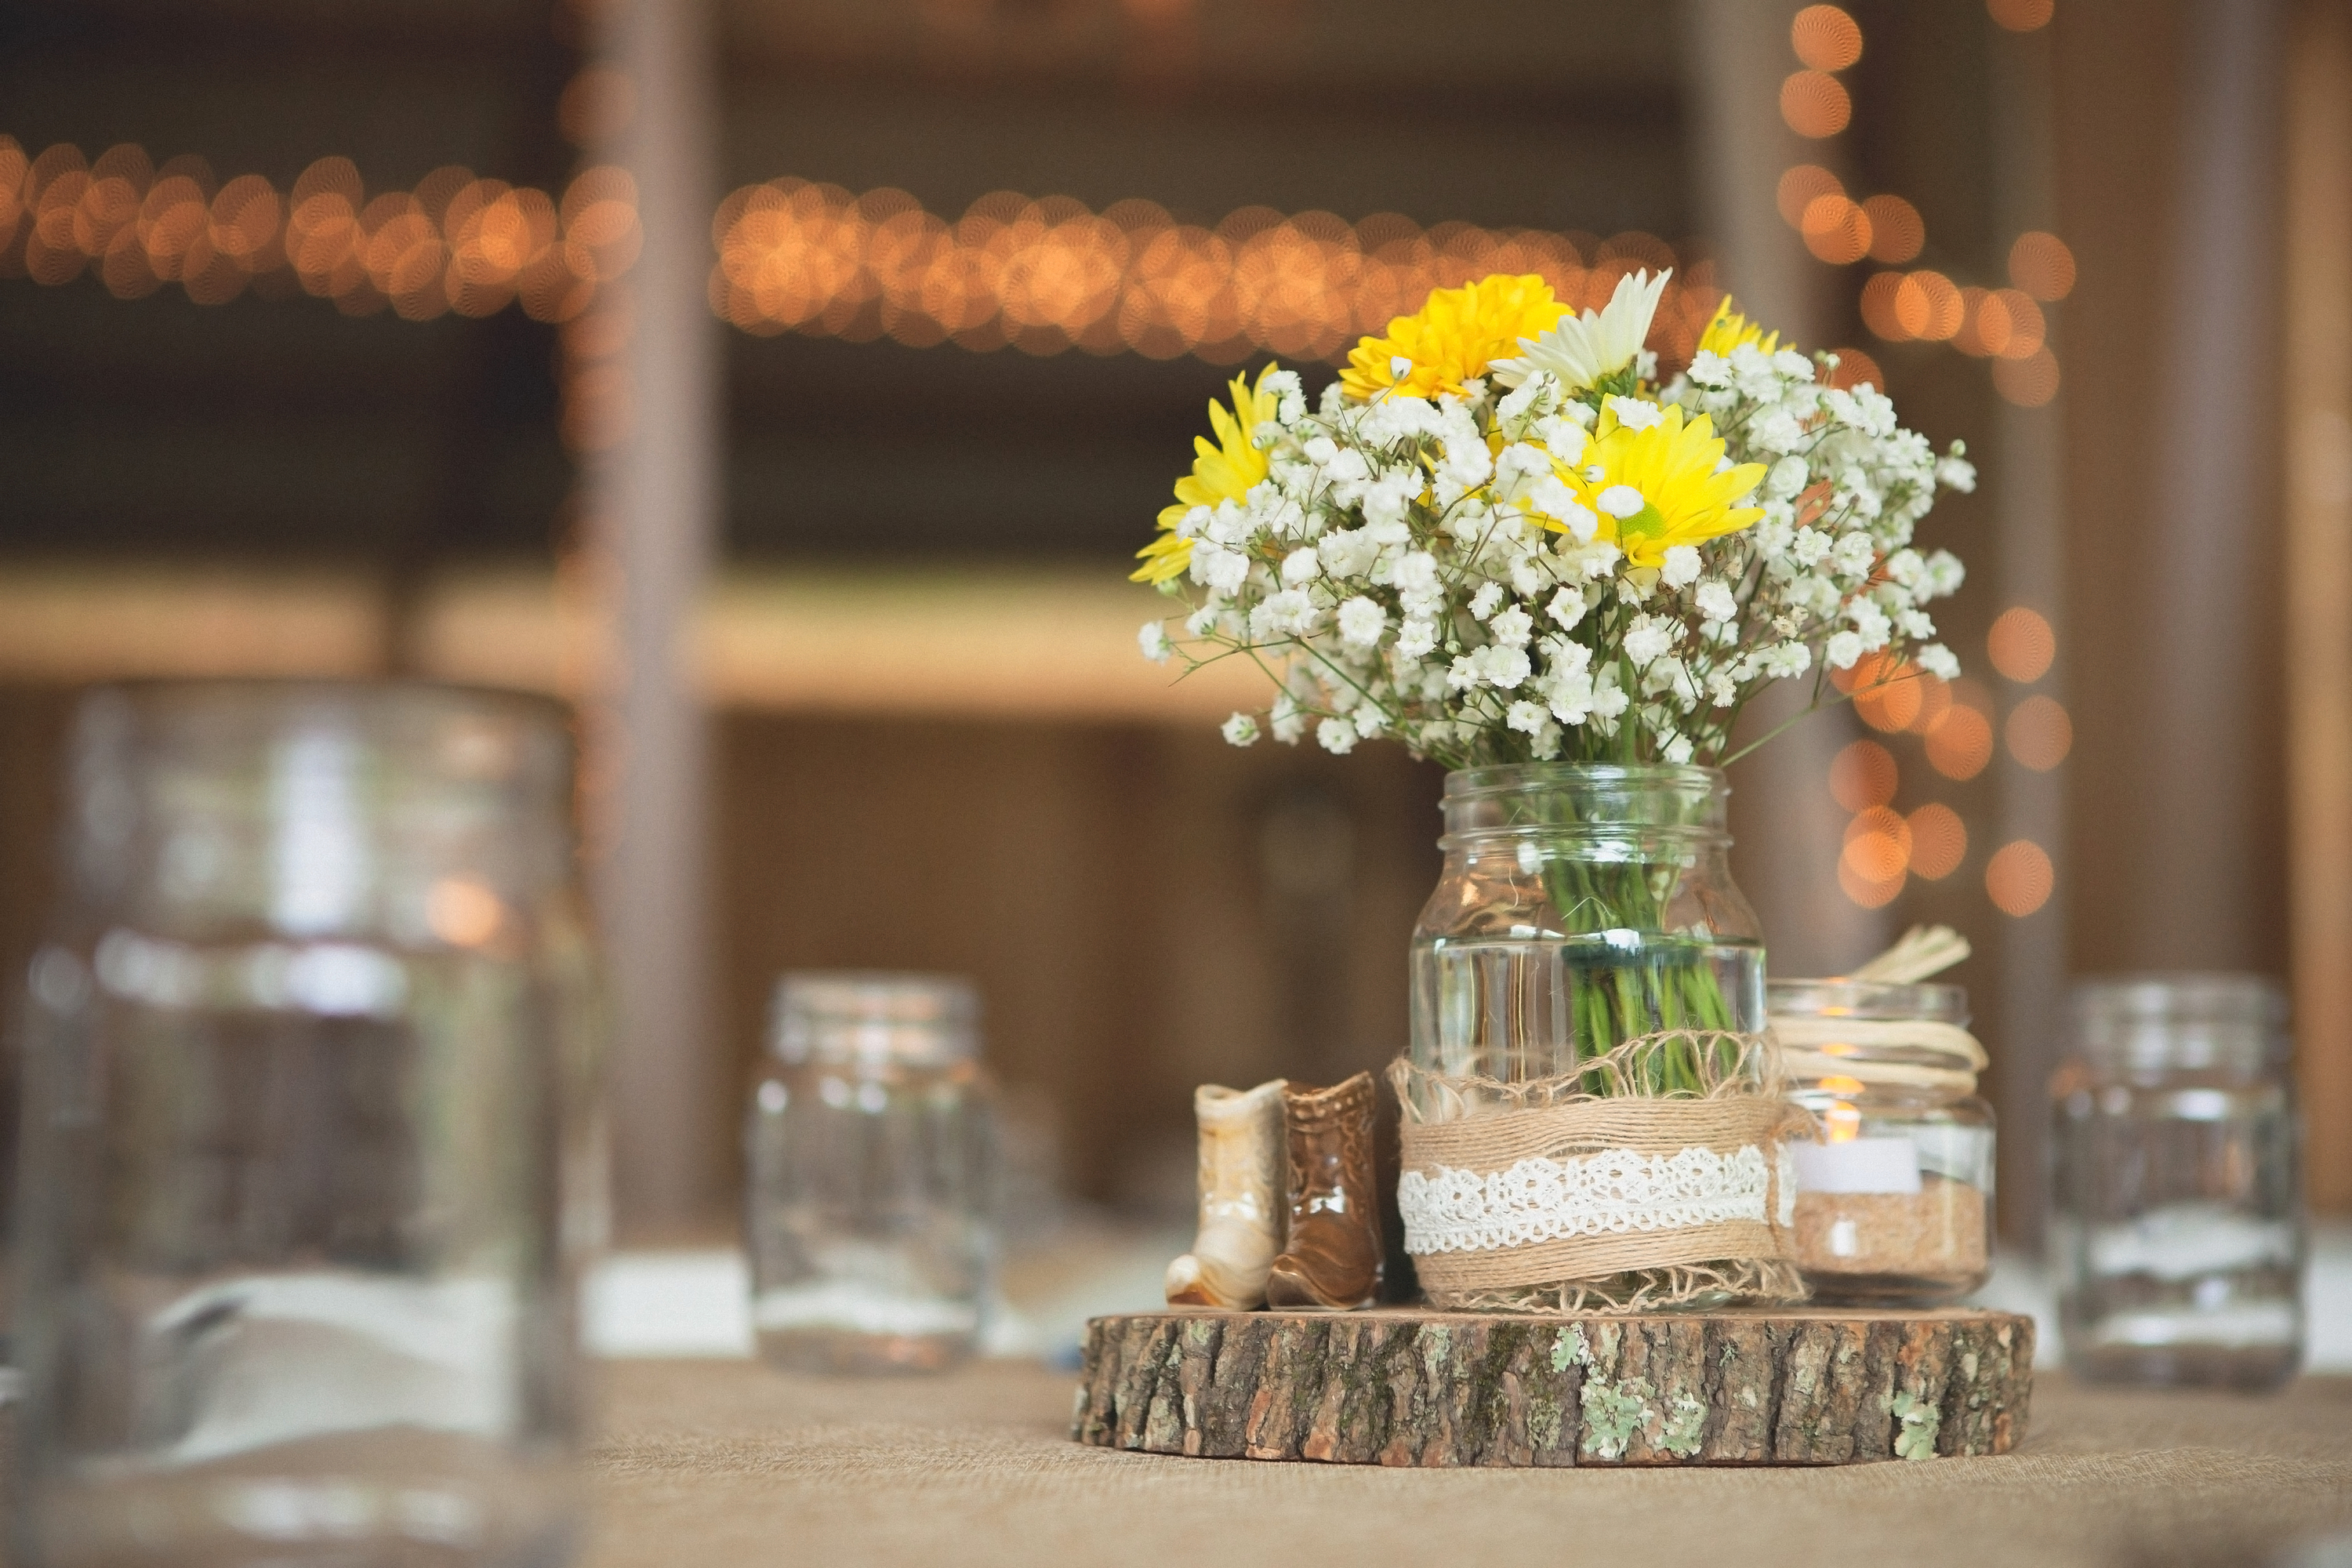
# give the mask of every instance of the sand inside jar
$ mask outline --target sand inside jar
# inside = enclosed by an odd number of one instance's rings
[[[1808,1273],[1826,1275],[1897,1275],[1942,1279],[1982,1274],[1986,1266],[1986,1215],[1984,1195],[1973,1185],[1923,1173],[1919,1194],[1799,1193],[1795,1206],[1796,1251],[1800,1267]]]

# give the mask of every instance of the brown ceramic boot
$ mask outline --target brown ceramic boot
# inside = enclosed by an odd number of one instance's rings
[[[1286,1087],[1284,1094],[1287,1152],[1289,1224],[1286,1249],[1273,1262],[1265,1291],[1269,1307],[1351,1310],[1371,1305],[1379,1296],[1383,1263],[1380,1198],[1376,1184],[1374,1129],[1375,1087],[1370,1073],[1359,1073],[1337,1087],[1322,1089]]]

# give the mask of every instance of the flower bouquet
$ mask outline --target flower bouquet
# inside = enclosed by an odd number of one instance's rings
[[[1538,277],[1496,276],[1432,294],[1422,310],[1362,341],[1312,407],[1297,374],[1274,366],[1235,380],[1134,575],[1187,601],[1187,610],[1142,627],[1144,653],[1192,666],[1246,658],[1267,673],[1269,705],[1225,721],[1229,742],[1316,740],[1335,753],[1385,737],[1448,767],[1449,870],[1415,942],[1412,1066],[1433,1076],[1422,1089],[1461,1112],[1553,1082],[1578,1095],[1702,1098],[1752,1073],[1762,1020],[1761,950],[1745,905],[1721,869],[1721,767],[1742,708],[1774,680],[1810,680],[1812,709],[1879,681],[1958,674],[1924,606],[1961,584],[1958,560],[1912,547],[1913,530],[1942,488],[1972,489],[1975,476],[1958,442],[1940,458],[1874,387],[1830,385],[1834,356],[1796,353],[1722,301],[1689,363],[1666,380],[1644,342],[1667,276],[1631,273],[1602,310],[1573,314]]]

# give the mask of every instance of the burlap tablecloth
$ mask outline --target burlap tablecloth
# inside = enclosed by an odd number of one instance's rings
[[[2352,1530],[2352,1379],[2307,1379],[2271,1397],[2093,1391],[2046,1373],[2037,1384],[2028,1442],[2010,1457],[1813,1469],[1427,1471],[1161,1458],[1081,1447],[1066,1438],[1075,1380],[1026,1363],[986,1363],[939,1380],[848,1382],[794,1376],[740,1363],[616,1363],[606,1368],[604,1437],[593,1455],[598,1509],[589,1562],[596,1568],[717,1568],[773,1564],[1172,1568],[1179,1564],[1444,1568],[1598,1563],[1730,1568],[1854,1563],[2022,1568],[2037,1564],[2261,1563],[2319,1535]]]

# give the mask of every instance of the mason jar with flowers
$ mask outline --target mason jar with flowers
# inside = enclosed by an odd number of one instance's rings
[[[1631,273],[1601,309],[1574,313],[1539,276],[1495,276],[1432,293],[1422,310],[1362,341],[1311,407],[1297,373],[1274,366],[1234,381],[1136,574],[1187,605],[1141,629],[1145,654],[1190,665],[1245,658],[1266,672],[1270,702],[1223,725],[1234,745],[1314,739],[1334,753],[1383,739],[1445,765],[1444,872],[1412,942],[1410,1047],[1391,1071],[1404,1112],[1400,1205],[1423,1289],[1440,1307],[1569,1311],[1795,1299],[1803,1289],[1790,1257],[1791,1184],[1783,1140],[1805,1134],[1765,1028],[1763,934],[1728,873],[1723,768],[1742,708],[1774,680],[1810,681],[1813,707],[1839,698],[1864,667],[1889,679],[1958,674],[1925,606],[1960,585],[1960,563],[1912,542],[1940,487],[1969,489],[1975,477],[1958,443],[1939,457],[1872,385],[1831,385],[1834,356],[1797,353],[1721,302],[1688,364],[1667,377],[1645,345],[1668,274]]]

